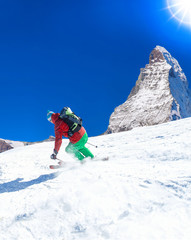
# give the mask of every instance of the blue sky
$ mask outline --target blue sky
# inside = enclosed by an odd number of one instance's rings
[[[189,81],[191,81],[191,71],[190,67],[191,57],[191,30],[187,26],[181,25],[171,17],[166,5],[166,1],[140,0],[131,1],[125,0],[58,0],[51,1],[43,0],[1,0],[0,5],[0,88],[1,109],[0,132],[0,138],[24,141],[36,141],[43,140],[54,134],[54,127],[46,119],[47,109],[58,112],[65,106],[70,106],[74,112],[83,118],[83,122],[89,136],[95,136],[103,133],[107,128],[110,116],[114,109],[125,101],[139,76],[140,68],[145,67],[149,60],[149,54],[156,45],[160,45],[166,48],[179,62]]]

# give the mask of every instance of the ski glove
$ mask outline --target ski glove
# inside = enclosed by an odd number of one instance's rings
[[[72,137],[73,135],[72,130],[69,129],[68,134],[68,138]]]
[[[49,157],[52,159],[56,159],[56,157],[58,153],[54,148],[54,153]]]

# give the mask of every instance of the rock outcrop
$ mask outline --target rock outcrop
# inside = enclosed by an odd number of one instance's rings
[[[14,148],[9,144],[4,141],[4,140],[0,140],[0,153],[11,149]]]

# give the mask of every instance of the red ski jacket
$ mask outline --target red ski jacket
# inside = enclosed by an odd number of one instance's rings
[[[60,114],[58,113],[53,113],[51,117],[51,119],[54,125],[55,133],[55,147],[54,149],[58,152],[62,143],[62,138],[63,136],[67,138],[68,138],[68,133],[69,127],[63,120],[59,118]],[[70,142],[73,144],[77,143],[78,141],[82,138],[86,131],[85,131],[84,127],[80,127],[82,128],[77,132],[74,133],[73,136],[69,138]]]

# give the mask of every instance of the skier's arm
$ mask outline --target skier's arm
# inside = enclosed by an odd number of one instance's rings
[[[55,130],[55,145],[54,150],[58,153],[59,150],[61,146],[62,142],[62,133],[61,132],[57,130],[56,132]]]

